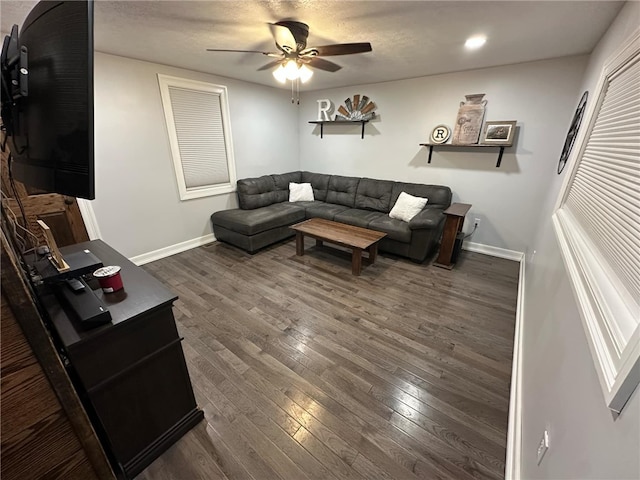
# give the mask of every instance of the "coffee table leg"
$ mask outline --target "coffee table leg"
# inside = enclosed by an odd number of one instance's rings
[[[319,239],[316,239],[316,247],[322,247],[323,245],[323,241]]]
[[[304,235],[303,233],[298,231],[297,233],[296,231],[296,253],[299,257],[304,255]]]
[[[352,255],[352,274],[358,276],[359,276],[361,272],[362,262],[362,250],[358,248],[353,248]]]
[[[377,256],[378,247],[378,244],[376,243],[369,247],[369,260],[372,265],[375,261]]]

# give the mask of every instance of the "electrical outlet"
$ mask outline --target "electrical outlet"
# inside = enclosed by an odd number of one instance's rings
[[[541,439],[538,445],[537,452],[537,464],[539,465],[542,461],[543,458],[545,454],[549,448],[549,437],[548,432],[549,431],[545,430]]]
[[[481,219],[479,218],[475,218],[474,223],[476,227],[480,227],[479,226],[481,222]]]

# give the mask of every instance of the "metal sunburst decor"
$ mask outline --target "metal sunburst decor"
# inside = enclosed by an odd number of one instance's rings
[[[355,94],[353,99],[349,98],[346,99],[344,104],[339,107],[335,117],[335,121],[357,121],[374,119],[376,106],[374,102],[368,100],[370,98],[365,95]]]

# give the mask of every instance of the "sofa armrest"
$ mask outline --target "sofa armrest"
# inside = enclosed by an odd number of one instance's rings
[[[412,230],[425,229],[438,229],[445,220],[444,210],[440,208],[428,208],[423,210],[410,220],[408,227]]]

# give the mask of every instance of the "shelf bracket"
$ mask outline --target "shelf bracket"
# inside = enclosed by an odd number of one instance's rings
[[[505,148],[504,146],[500,146],[500,149],[497,161],[496,168],[499,168],[501,164],[501,161],[503,156],[504,148]]]
[[[362,127],[361,134],[361,139],[364,139],[365,127],[365,123],[367,122],[363,121],[361,123]]]
[[[433,147],[433,145],[431,145],[429,146],[429,150],[428,163],[430,164],[432,159]]]
[[[321,138],[322,140],[323,136],[323,131],[324,123],[320,123],[321,131],[320,139]]]

